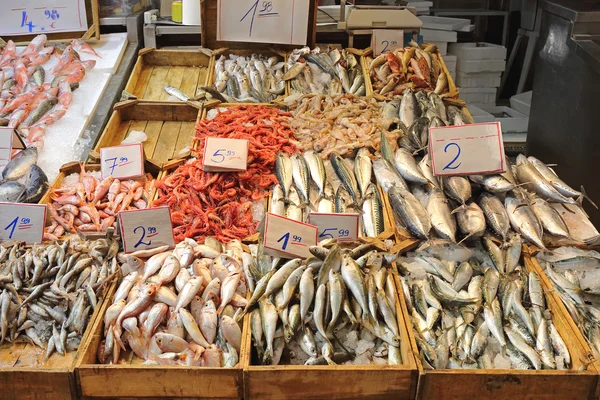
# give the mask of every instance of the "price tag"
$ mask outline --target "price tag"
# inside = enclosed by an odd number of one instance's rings
[[[400,49],[404,47],[404,31],[402,30],[374,29],[372,34],[372,38],[371,47],[373,50],[373,55],[378,56],[379,54]]]
[[[295,257],[306,258],[310,256],[309,247],[317,244],[317,240],[318,230],[316,226],[300,222],[276,215],[271,213],[267,213],[265,224],[264,240],[263,244],[266,252],[273,256],[285,258]]]
[[[245,171],[247,167],[248,140],[244,139],[231,139],[210,137],[205,139],[205,145],[203,162],[205,171]]]
[[[143,165],[144,159],[142,144],[131,144],[112,147],[101,148],[100,152],[101,156],[101,171],[103,179],[110,176],[116,178],[130,178],[144,176],[144,169]]]
[[[61,32],[75,32],[84,31],[88,29],[85,0],[20,0],[3,4],[3,10],[0,14],[0,36],[12,36]]]
[[[46,205],[41,205],[17,203],[8,203],[0,202],[0,242],[11,240],[15,240],[24,241],[29,244],[40,243],[43,241],[43,229],[45,225],[46,215]]]
[[[168,207],[159,207],[141,210],[121,211],[119,214],[119,225],[125,253],[130,253],[139,250],[143,250],[150,249],[166,245],[173,247],[175,244],[172,226],[170,211]]]
[[[310,0],[218,0],[217,23],[217,40],[222,41],[271,43],[306,45],[308,28],[308,19]]]
[[[340,241],[354,241],[358,240],[359,234],[359,222],[360,214],[324,213],[310,213],[308,217],[308,223],[318,227],[318,240],[320,241],[332,238],[337,239]]]
[[[429,128],[429,152],[431,155],[434,176],[484,174],[492,174],[504,172],[506,167],[501,127],[500,122],[492,122],[468,125]]]

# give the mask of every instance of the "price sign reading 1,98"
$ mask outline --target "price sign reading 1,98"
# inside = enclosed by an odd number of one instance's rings
[[[209,137],[205,141],[204,155],[203,160],[204,170],[213,172],[222,171],[243,171],[247,169],[248,140],[244,139],[233,139]]]
[[[24,241],[29,244],[37,243],[41,243],[43,239],[43,229],[45,224],[46,214],[46,205],[25,204],[17,203],[0,203],[0,242],[15,240]]]
[[[325,213],[310,213],[308,219],[309,223],[318,227],[318,240],[321,241],[327,239],[337,239],[341,241],[353,241],[358,240],[359,232],[359,214],[347,214]]]
[[[404,46],[404,34],[403,30],[377,29],[373,31],[372,36],[371,47],[373,50],[373,55],[377,56],[382,53],[391,52],[398,49],[402,49]]]
[[[309,247],[317,244],[317,227],[312,225],[296,221],[267,212],[265,224],[264,243],[265,252],[273,256],[285,258],[296,257],[306,258],[310,256]]]
[[[435,176],[465,175],[478,174],[493,174],[504,172],[506,167],[505,163],[504,150],[501,127],[499,122],[455,126],[429,128],[429,151],[431,155],[433,172]]]
[[[103,179],[110,176],[116,178],[129,178],[138,177],[144,175],[144,157],[142,144],[134,144],[130,145],[125,145],[101,148],[100,152],[101,156],[101,171]]]
[[[170,211],[168,207],[160,207],[141,210],[125,211],[119,212],[119,223],[121,235],[123,239],[124,251],[128,253],[140,250],[150,249],[166,245],[175,246],[171,220]]]

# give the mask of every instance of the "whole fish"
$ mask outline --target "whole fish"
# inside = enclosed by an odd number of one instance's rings
[[[330,160],[333,168],[336,173],[344,186],[352,198],[353,202],[357,206],[361,204],[360,199],[360,194],[357,181],[355,176],[352,171],[348,168],[343,159],[340,155],[334,153],[330,156]]]
[[[183,92],[179,89],[173,86],[168,86],[168,85],[164,87],[164,91],[171,96],[173,96],[182,101],[188,101],[190,98]]]
[[[431,221],[427,212],[416,198],[410,192],[402,190],[394,186],[388,192],[389,200],[395,215],[398,219],[404,223],[409,231],[418,238],[427,240],[431,229]]]
[[[38,156],[38,152],[37,148],[33,147],[28,147],[19,153],[18,155],[11,159],[2,172],[2,180],[10,180],[14,181],[20,178],[29,172],[31,166],[36,164]]]

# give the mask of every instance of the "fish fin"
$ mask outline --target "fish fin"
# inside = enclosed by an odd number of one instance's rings
[[[466,209],[466,205],[464,204],[461,205],[453,210],[451,212],[452,215],[461,211],[462,210]]]
[[[576,201],[580,206],[582,209],[583,210],[582,206],[583,200],[584,199],[588,200],[594,208],[598,209],[598,207],[591,199],[587,194],[585,190],[583,184],[581,187],[581,194]]]
[[[471,233],[466,236],[461,240],[458,242],[456,243],[459,245],[461,244],[468,239],[474,236],[475,234],[475,232]]]
[[[585,244],[589,246],[594,246],[600,244],[600,235],[597,235],[584,240]]]

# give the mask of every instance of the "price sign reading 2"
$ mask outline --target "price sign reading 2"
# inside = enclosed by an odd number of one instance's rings
[[[461,152],[461,148],[458,144],[454,142],[449,142],[445,147],[443,151],[447,153],[450,147],[455,147],[456,149],[456,154],[454,158],[442,169],[444,170],[456,170],[461,165],[460,161],[457,165],[454,165],[460,156]]]
[[[152,242],[151,240],[148,240],[148,242],[144,242],[145,237],[150,238],[155,236],[159,234],[158,233],[155,227],[150,227],[146,228],[142,226],[138,226],[132,231],[136,234],[140,234],[140,237],[138,241],[133,247],[137,249],[139,245],[150,246],[151,246]],[[148,235],[145,234],[148,233]]]
[[[388,51],[388,47],[391,46],[396,46],[398,45],[398,41],[394,40],[390,42],[389,40],[383,40],[382,42],[381,40],[381,45],[383,48],[382,47],[381,53],[384,53]]]
[[[142,210],[123,211],[118,214],[119,225],[125,253],[130,253],[134,251],[150,249],[167,245],[171,247],[175,245],[169,207],[159,207]],[[152,221],[151,226],[147,221]]]

